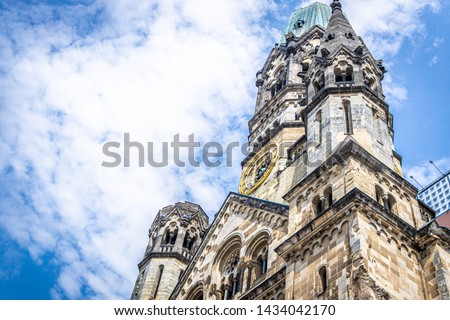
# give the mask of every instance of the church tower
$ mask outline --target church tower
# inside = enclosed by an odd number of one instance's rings
[[[423,284],[426,276],[423,272],[431,258],[429,248],[420,246],[424,239],[419,231],[429,222],[430,210],[416,200],[417,189],[402,177],[401,158],[393,149],[393,118],[385,101],[381,82],[386,71],[381,61],[375,60],[361,38],[357,36],[343,12],[341,3],[336,0],[331,5],[331,17],[323,33],[319,33],[320,39],[306,55],[310,57],[308,69],[301,74],[306,93],[299,116],[303,121],[306,133],[302,143],[302,161],[295,163],[295,156],[291,165],[305,174],[299,179],[295,179],[282,199],[289,203],[289,237],[274,250],[286,261],[286,299],[427,299],[429,294]],[[302,57],[305,38],[289,35],[286,40],[286,52]],[[278,175],[282,184],[283,172]]]
[[[416,198],[418,190],[402,177],[402,158],[394,149],[393,117],[383,94],[382,80],[386,71],[382,61],[374,58],[362,39],[357,35],[343,11],[341,1],[335,0],[329,5],[315,3],[295,11],[290,19],[283,38],[270,53],[263,67],[256,75],[257,96],[255,113],[249,122],[249,142],[253,151],[242,161],[243,169],[238,193],[230,192],[209,228],[205,215],[199,206],[192,204],[179,204],[162,209],[151,228],[149,245],[144,259],[139,265],[140,272],[133,295],[137,299],[302,299],[450,299],[450,230],[439,226],[435,221],[435,212]],[[190,241],[185,240],[188,234],[195,234]]]
[[[165,207],[159,211],[149,231],[149,239],[143,260],[139,264],[139,273],[131,299],[144,300],[167,300],[195,251],[198,247],[208,226],[208,218],[200,206],[189,202],[185,202]]]

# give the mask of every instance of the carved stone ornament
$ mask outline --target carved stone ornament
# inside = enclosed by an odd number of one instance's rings
[[[352,274],[353,298],[357,300],[390,300],[391,298],[390,294],[386,291],[377,285],[374,280],[370,277],[368,272],[364,264],[364,257],[360,251],[353,256],[352,267]]]

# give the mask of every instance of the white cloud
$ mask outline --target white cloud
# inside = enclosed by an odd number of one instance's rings
[[[441,173],[432,165],[427,161],[418,165],[410,167],[404,167],[405,176],[415,185],[420,189],[420,188],[414,180],[409,178],[412,176],[419,182],[422,187],[424,187],[433,181],[441,176]],[[434,161],[435,165],[444,173],[450,170],[450,158],[444,158]]]
[[[430,60],[429,65],[431,67],[432,67],[438,63],[438,59],[439,60],[437,55],[436,55]]]
[[[153,142],[160,147],[163,141],[171,141],[178,132],[184,140],[194,132],[198,141],[245,141],[246,121],[236,122],[237,132],[229,130],[233,117],[252,112],[255,92],[254,75],[263,62],[267,38],[260,22],[270,3],[256,0],[208,2],[194,0],[190,1],[128,1],[97,3],[77,9],[70,7],[60,7],[62,20],[47,19],[55,10],[45,6],[12,8],[3,18],[11,20],[11,39],[4,33],[1,40],[4,49],[2,69],[7,73],[1,79],[2,100],[1,117],[1,169],[9,187],[2,188],[2,226],[38,260],[50,251],[61,268],[58,282],[52,291],[54,298],[129,298],[137,272],[136,265],[145,250],[147,230],[159,208],[171,203],[186,200],[186,191],[211,214],[217,210],[229,189],[236,187],[239,173],[238,165],[228,171],[221,183],[216,183],[221,170],[202,167],[194,171],[174,168],[102,168],[102,145],[106,140],[122,141],[124,132],[130,132],[132,139],[143,143]],[[80,26],[86,15],[99,14],[98,24]],[[33,17],[35,25],[19,22],[27,13]]]
[[[434,48],[438,48],[444,43],[444,39],[442,38],[435,38],[433,42],[433,46]]]
[[[440,8],[443,0],[433,0],[424,2],[412,0],[361,0],[355,1],[351,1],[342,1],[346,11],[357,33],[362,36],[369,47],[376,56],[389,56],[397,53],[405,39],[408,38],[415,42],[418,39],[423,38],[426,34],[425,23],[417,23],[424,20],[420,16],[426,9],[436,13]]]
[[[407,89],[393,79],[393,77],[389,73],[385,75],[385,78],[383,82],[384,93],[388,98],[389,103],[394,106],[398,107],[404,104],[404,102],[408,100],[408,93]]]
[[[443,0],[420,1],[410,0],[353,0],[351,1],[342,1],[346,12],[356,32],[362,37],[374,56],[378,59],[383,59],[390,63],[393,61],[393,57],[398,53],[404,42],[407,39],[414,43],[421,42],[427,35],[427,31],[425,27],[425,23],[417,23],[424,20],[421,16],[426,9],[436,13],[440,10]],[[393,76],[388,73],[383,84],[387,100],[394,108],[403,106],[405,101],[408,100],[408,90]]]

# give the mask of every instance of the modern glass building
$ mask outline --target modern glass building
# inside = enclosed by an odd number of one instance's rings
[[[450,171],[449,171],[428,185],[418,193],[418,199],[422,201],[436,211],[436,216],[440,215],[450,210]]]

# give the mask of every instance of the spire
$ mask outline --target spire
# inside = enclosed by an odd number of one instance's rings
[[[324,55],[332,53],[336,50],[342,45],[353,51],[359,47],[364,46],[362,42],[356,34],[351,25],[345,16],[342,10],[342,5],[339,0],[334,0],[330,5],[332,9],[332,14],[325,32],[324,37],[322,48]]]
[[[333,13],[336,10],[341,10],[342,12],[342,5],[339,0],[334,0],[332,4],[330,5],[332,9]]]

